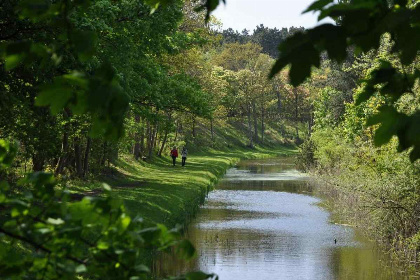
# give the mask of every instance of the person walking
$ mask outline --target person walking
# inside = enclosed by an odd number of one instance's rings
[[[173,161],[173,165],[174,167],[176,163],[176,159],[178,156],[178,151],[176,147],[177,146],[174,146],[170,153]]]
[[[182,157],[182,166],[185,166],[186,161],[188,152],[185,146],[184,146],[181,153]]]

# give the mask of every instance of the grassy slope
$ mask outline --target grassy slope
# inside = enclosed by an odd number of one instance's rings
[[[152,163],[134,161],[130,155],[124,156],[117,162],[115,175],[102,176],[101,180],[112,186],[117,196],[121,197],[132,214],[141,216],[148,222],[164,224],[171,227],[177,224],[184,224],[196,211],[199,205],[203,203],[206,195],[227,169],[242,158],[262,158],[294,153],[293,147],[278,147],[276,148],[258,148],[254,149],[236,148],[229,151],[215,151],[210,150],[191,155],[188,159],[186,167],[181,167],[180,160],[174,168],[169,157],[156,158]],[[97,182],[88,188],[80,188],[81,191],[91,190],[99,187]]]
[[[216,130],[217,142],[214,149],[210,148],[206,142],[211,136],[201,126],[199,134],[202,138],[195,139],[195,144],[189,143],[189,154],[186,167],[180,167],[180,157],[176,167],[172,167],[171,159],[167,156],[156,158],[149,162],[135,161],[131,155],[122,155],[119,160],[115,163],[112,174],[97,178],[92,182],[77,184],[85,187],[73,187],[74,190],[88,193],[100,189],[99,181],[105,182],[112,186],[117,196],[121,197],[132,214],[142,216],[147,222],[156,223],[162,223],[170,227],[180,224],[184,224],[196,211],[200,204],[204,202],[205,196],[227,169],[242,158],[255,158],[272,157],[296,152],[294,145],[286,145],[277,129],[272,127],[267,127],[266,143],[264,147],[256,147],[252,149],[246,147],[247,140],[246,131],[240,124],[221,123]]]

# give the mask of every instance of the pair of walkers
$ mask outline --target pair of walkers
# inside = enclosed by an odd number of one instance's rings
[[[174,146],[170,153],[171,156],[173,161],[173,165],[174,167],[176,163],[176,159],[178,156],[178,151],[176,146]],[[187,151],[186,147],[183,147],[182,152],[181,150],[182,162],[182,166],[185,166],[186,161],[188,152]]]

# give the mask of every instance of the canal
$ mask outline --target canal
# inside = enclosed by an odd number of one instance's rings
[[[322,200],[314,194],[310,177],[296,170],[293,156],[273,159],[243,161],[228,171],[215,190],[210,193],[205,203],[187,230],[187,236],[198,249],[198,257],[189,263],[167,259],[159,264],[162,275],[177,275],[190,271],[197,270],[216,273],[221,280],[230,279],[254,280],[259,279],[404,279],[384,266],[380,261],[381,257],[370,242],[364,240],[354,228],[333,223],[330,218],[330,213],[318,205]]]

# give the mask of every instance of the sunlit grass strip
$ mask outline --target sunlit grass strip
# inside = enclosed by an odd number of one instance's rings
[[[114,166],[119,175],[100,178],[113,187],[114,193],[125,201],[126,206],[132,214],[140,216],[150,223],[162,223],[170,227],[179,224],[185,224],[196,212],[198,208],[204,201],[207,194],[225,173],[227,169],[236,163],[241,159],[264,158],[296,153],[296,150],[292,147],[263,148],[259,147],[254,149],[236,148],[226,151],[207,150],[192,155],[188,158],[186,167],[182,168],[179,161],[175,167],[171,166],[171,159],[167,157],[157,158],[151,162],[135,161],[131,155],[121,156]],[[84,183],[82,187],[77,188],[78,191],[87,191],[97,188],[97,183],[88,184]]]

